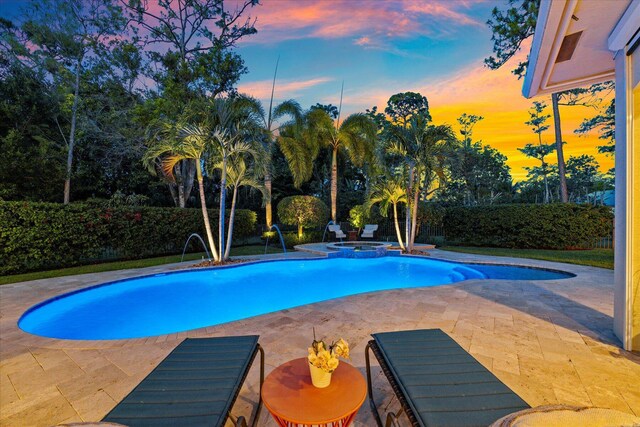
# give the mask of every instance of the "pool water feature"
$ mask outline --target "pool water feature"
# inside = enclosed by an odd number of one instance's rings
[[[172,333],[210,326],[307,304],[361,293],[402,288],[426,287],[449,284],[471,279],[552,280],[573,277],[571,273],[513,266],[466,264],[418,257],[398,256],[363,259],[336,258],[330,259],[282,260],[227,267],[181,271],[134,278],[99,285],[59,296],[36,305],[25,312],[18,323],[19,327],[29,333],[51,338],[93,340],[137,338]]]

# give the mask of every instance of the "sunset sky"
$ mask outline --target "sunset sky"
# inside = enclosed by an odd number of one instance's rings
[[[325,0],[319,1],[266,0],[252,12],[257,18],[258,34],[243,41],[239,49],[250,71],[241,79],[239,90],[268,102],[276,59],[281,56],[275,95],[277,101],[295,97],[305,108],[318,102],[338,105],[342,80],[344,84],[343,112],[348,113],[359,112],[376,105],[383,110],[389,97],[395,93],[409,91],[419,92],[428,98],[433,118],[436,123],[450,123],[458,130],[456,118],[463,113],[482,115],[486,118],[475,127],[474,136],[506,154],[515,180],[520,180],[527,176],[523,166],[536,164],[525,157],[516,149],[534,141],[535,136],[524,122],[528,120],[527,110],[532,103],[521,95],[522,82],[509,72],[515,67],[509,63],[496,72],[483,66],[483,59],[492,52],[491,33],[486,23],[494,6],[505,7],[506,2],[454,0],[428,1]],[[596,156],[604,172],[613,166],[613,159],[597,153],[596,146],[603,144],[595,136],[579,137],[572,133],[584,117],[593,115],[595,110],[585,107],[561,107],[563,138],[566,142],[565,156],[587,154]],[[554,138],[551,128],[544,136],[545,142],[552,142]],[[528,43],[513,64],[528,54]]]
[[[532,103],[521,95],[522,81],[510,73],[516,62],[528,54],[529,42],[515,59],[499,70],[493,71],[483,66],[483,59],[492,53],[491,33],[486,23],[493,7],[505,8],[506,1],[437,0],[262,0],[262,4],[249,12],[257,21],[258,34],[242,39],[238,48],[249,70],[238,85],[240,91],[261,99],[267,107],[276,59],[281,57],[275,94],[276,102],[291,98],[297,99],[306,108],[318,102],[338,105],[341,85],[344,80],[343,114],[361,112],[375,105],[383,111],[389,97],[395,93],[409,91],[419,92],[428,98],[435,124],[448,123],[458,130],[456,118],[463,113],[482,115],[486,118],[475,127],[474,137],[506,154],[515,181],[526,177],[525,166],[538,163],[524,157],[516,148],[535,141],[535,136],[524,123],[528,118],[527,110]],[[613,159],[597,153],[596,146],[603,143],[594,135],[577,137],[573,132],[584,117],[595,115],[595,109],[584,107],[561,107],[563,138],[566,142],[565,157],[587,153],[596,156],[604,172],[613,166]],[[2,16],[15,17],[23,0],[0,0]],[[545,142],[554,141],[553,130],[549,129],[543,137]],[[556,162],[553,154],[547,161]]]

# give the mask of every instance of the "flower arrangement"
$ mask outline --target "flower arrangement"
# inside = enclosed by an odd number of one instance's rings
[[[349,347],[347,342],[341,338],[327,347],[324,341],[315,339],[315,332],[312,345],[308,349],[308,360],[310,365],[320,369],[327,373],[331,373],[339,366],[339,357],[346,359],[349,359]]]

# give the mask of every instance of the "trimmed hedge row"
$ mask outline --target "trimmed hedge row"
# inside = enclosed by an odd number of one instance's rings
[[[574,249],[591,248],[594,240],[611,235],[613,227],[613,214],[610,208],[599,206],[568,204],[514,204],[476,207],[457,207],[447,208],[444,219],[447,242],[463,245],[531,249]]]
[[[4,275],[39,270],[72,266],[110,259],[135,259],[180,253],[190,233],[197,233],[206,238],[200,209],[157,208],[149,207],[119,207],[113,208],[76,204],[65,205],[48,203],[0,202],[0,274]],[[248,210],[236,210],[233,235],[234,241],[255,234],[256,213]],[[209,210],[212,227],[217,235],[218,210]],[[193,248],[202,250],[199,244]]]

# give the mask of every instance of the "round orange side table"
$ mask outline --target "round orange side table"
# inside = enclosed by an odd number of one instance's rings
[[[333,373],[330,385],[325,388],[317,388],[312,385],[307,357],[292,360],[281,365],[271,372],[265,380],[262,389],[262,399],[265,406],[279,425],[283,427],[322,426],[323,427],[346,427],[350,425],[366,397],[366,386],[364,377],[356,368],[342,361]]]

